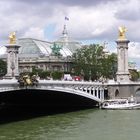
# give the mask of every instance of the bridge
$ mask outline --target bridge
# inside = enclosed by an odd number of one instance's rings
[[[63,101],[67,102],[71,101],[73,105],[74,101],[78,106],[81,105],[97,106],[98,105],[104,101],[105,93],[107,89],[106,84],[104,84],[97,82],[93,82],[73,81],[65,81],[45,80],[39,80],[38,84],[33,86],[20,86],[17,80],[18,79],[7,80],[9,79],[2,79],[4,80],[0,80],[0,97],[2,101],[2,102],[7,100],[8,101],[12,99],[13,101],[11,102],[15,102],[15,99],[20,96],[22,97],[26,95],[26,99],[25,103],[26,102],[28,97],[29,99],[31,94],[37,95],[37,93],[40,93],[40,95],[44,95],[44,103],[46,97],[46,102],[50,102],[50,100],[57,102],[59,100],[61,105]],[[38,102],[38,99],[36,99],[36,102]],[[39,95],[37,97],[41,98],[39,96]],[[30,99],[30,100],[31,101],[33,99]],[[84,103],[85,101],[85,105]]]
[[[123,36],[122,35],[123,27],[119,27],[119,33],[120,31],[119,37],[116,41],[117,45],[118,59],[118,66],[116,76],[117,82],[113,81],[113,83],[88,82],[80,81],[63,81],[43,80],[39,80],[39,83],[35,86],[27,85],[29,86],[20,86],[16,79],[7,80],[9,79],[0,80],[0,103],[4,100],[15,101],[15,97],[23,98],[26,94],[27,95],[26,102],[29,97],[29,96],[34,95],[38,94],[38,95],[38,100],[36,97],[35,102],[38,102],[41,94],[37,93],[41,92],[43,95],[47,95],[45,99],[40,100],[40,103],[44,101],[45,104],[46,100],[51,104],[51,101],[59,102],[60,105],[63,102],[77,105],[77,101],[80,105],[96,105],[101,103],[107,98],[105,97],[114,98],[121,98],[130,97],[131,95],[135,96],[139,94],[140,92],[140,82],[134,82],[130,81],[130,76],[128,68],[128,47],[129,39],[128,41],[125,37],[124,31]],[[18,50],[20,46],[16,44],[9,44],[5,47],[7,47],[8,56],[7,57],[7,72],[6,77],[9,78],[19,77],[18,62]],[[31,100],[33,99],[32,97]],[[70,101],[71,98],[71,103]]]
[[[16,99],[20,102],[30,103],[30,101],[34,100],[34,95],[36,96],[35,103],[44,103],[48,102],[50,106],[51,105],[57,102],[59,104],[62,106],[64,102],[69,104],[70,105],[74,105],[78,106],[83,105],[93,106],[101,104],[105,99],[110,98],[126,98],[131,96],[132,95],[135,97],[140,95],[140,82],[126,82],[119,84],[121,83],[113,81],[111,82],[105,83],[99,82],[95,82],[75,81],[69,81],[49,80],[39,80],[38,84],[33,86],[29,85],[30,86],[20,86],[17,80],[18,79],[2,79],[4,80],[0,80],[0,102],[17,102]],[[25,98],[23,101],[21,99]],[[42,99],[39,101],[40,97]],[[42,97],[40,96],[43,95]]]

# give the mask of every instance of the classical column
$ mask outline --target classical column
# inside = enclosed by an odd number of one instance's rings
[[[102,88],[101,96],[101,100],[104,101],[104,88]]]
[[[96,90],[96,97],[99,98],[99,87],[97,87]]]
[[[118,67],[116,75],[118,83],[119,82],[127,82],[131,81],[129,79],[128,62],[128,44],[130,41],[125,38],[125,37],[126,28],[124,27],[119,27],[119,37],[116,42],[117,44],[117,53],[118,63]]]
[[[93,92],[93,96],[95,96],[95,89],[96,91],[95,87],[92,88]]]

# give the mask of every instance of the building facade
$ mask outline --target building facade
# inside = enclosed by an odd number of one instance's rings
[[[63,28],[62,36],[57,40],[53,42],[45,41],[40,40],[31,38],[24,38],[18,39],[17,43],[20,47],[21,46],[19,50],[19,71],[20,73],[25,72],[32,72],[33,68],[41,69],[45,71],[45,70],[50,71],[62,71],[67,72],[71,71],[71,59],[72,55],[76,50],[77,49],[81,48],[81,44],[80,43],[69,38],[66,28],[66,25],[64,25],[64,30]],[[3,54],[5,55],[1,55],[1,59],[2,58],[6,60],[7,54]]]

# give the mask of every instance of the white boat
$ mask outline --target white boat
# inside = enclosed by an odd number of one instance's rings
[[[130,100],[128,99],[114,99],[112,100],[107,100],[102,103],[101,108],[104,109],[110,109],[114,110],[112,109],[116,110],[119,109],[117,110],[122,109],[140,109],[140,103],[138,103],[135,101],[131,99]]]

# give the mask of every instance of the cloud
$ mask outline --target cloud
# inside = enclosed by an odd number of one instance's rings
[[[41,39],[44,40],[44,33],[43,29],[37,28],[38,27],[34,27],[30,28],[27,32],[24,32],[26,33],[22,36],[26,37],[30,37],[28,38],[32,37],[37,39]]]
[[[67,10],[69,14],[68,16],[70,20],[67,23],[69,32],[71,36],[78,39],[82,39],[107,38],[108,35],[112,32],[116,25],[116,20],[113,15],[113,9],[111,9],[107,6],[100,5],[93,8],[89,8],[78,7],[68,8]],[[59,23],[57,24],[56,33],[58,33],[62,29],[62,25],[60,25]],[[104,10],[99,10],[99,9],[103,9]],[[60,23],[62,24],[62,20]],[[61,20],[60,18],[59,22]],[[110,36],[112,36],[111,34]]]
[[[130,58],[140,58],[140,43],[138,42],[131,42],[129,45],[128,54]]]
[[[138,21],[134,24],[137,26],[132,26],[133,20],[131,22],[127,21],[131,16],[129,18],[129,13],[131,13],[131,3],[135,8],[136,13],[139,11],[138,0],[128,0],[130,1],[122,0],[99,0],[101,1],[93,0],[85,1],[81,0],[73,1],[74,0],[69,1],[61,0],[62,1],[54,0],[25,0],[26,1],[18,0],[6,0],[0,2],[3,8],[0,9],[0,17],[2,20],[0,24],[0,29],[3,34],[0,34],[0,39],[6,39],[7,35],[13,30],[17,30],[19,37],[26,37],[25,35],[31,31],[33,31],[29,28],[38,28],[38,31],[45,30],[47,26],[51,24],[55,24],[56,26],[54,33],[54,38],[59,37],[62,31],[64,22],[64,16],[68,16],[70,20],[67,24],[68,32],[73,38],[81,40],[86,39],[95,39],[93,38],[101,39],[105,39],[114,40],[117,35],[117,27],[125,23],[128,27],[131,32],[138,27],[139,22]],[[135,36],[129,35],[130,39],[140,40],[136,35]],[[137,31],[138,36],[140,31]],[[31,32],[30,35],[34,35]],[[130,10],[127,11],[128,7]],[[137,20],[137,15],[135,17]],[[42,39],[42,34],[41,37]],[[35,36],[30,36],[33,37]]]
[[[139,46],[140,38],[140,32],[139,28],[140,22],[140,0],[90,0],[86,1],[80,0],[73,0],[69,1],[63,0],[23,0],[2,0],[0,3],[1,6],[0,11],[0,20],[1,18],[0,27],[0,45],[6,44],[8,41],[8,37],[9,33],[13,31],[17,31],[17,38],[26,37],[30,37],[47,40],[50,35],[52,40],[60,37],[62,33],[64,23],[67,24],[68,35],[77,40],[106,40],[114,42],[118,37],[118,26],[122,25],[126,26],[128,30],[126,34],[127,37],[130,41],[139,43],[134,47],[129,47],[129,53],[130,57],[135,57],[140,58]],[[52,25],[56,25],[52,28],[53,34],[49,33],[50,29],[48,28]],[[66,22],[64,19],[65,16],[69,17],[69,21]]]
[[[18,2],[26,3],[32,5],[44,4],[48,3],[46,4],[51,4],[53,8],[54,5],[58,5],[71,6],[76,6],[83,7],[87,6],[89,7],[93,7],[100,4],[106,4],[112,1],[119,1],[117,0],[87,0],[89,1],[78,0],[74,1],[76,0],[60,0],[62,1],[58,0],[46,0],[48,1],[44,0],[23,0],[25,1],[21,0],[11,0],[17,3]],[[8,0],[9,2],[11,1],[9,0]]]
[[[132,21],[136,20],[134,21],[140,20],[140,13],[139,15],[140,11],[140,7],[139,4],[140,6],[140,1],[138,0],[130,0],[126,1],[123,1],[125,2],[120,5],[118,10],[117,10],[115,14],[116,18],[120,19],[121,20]]]

